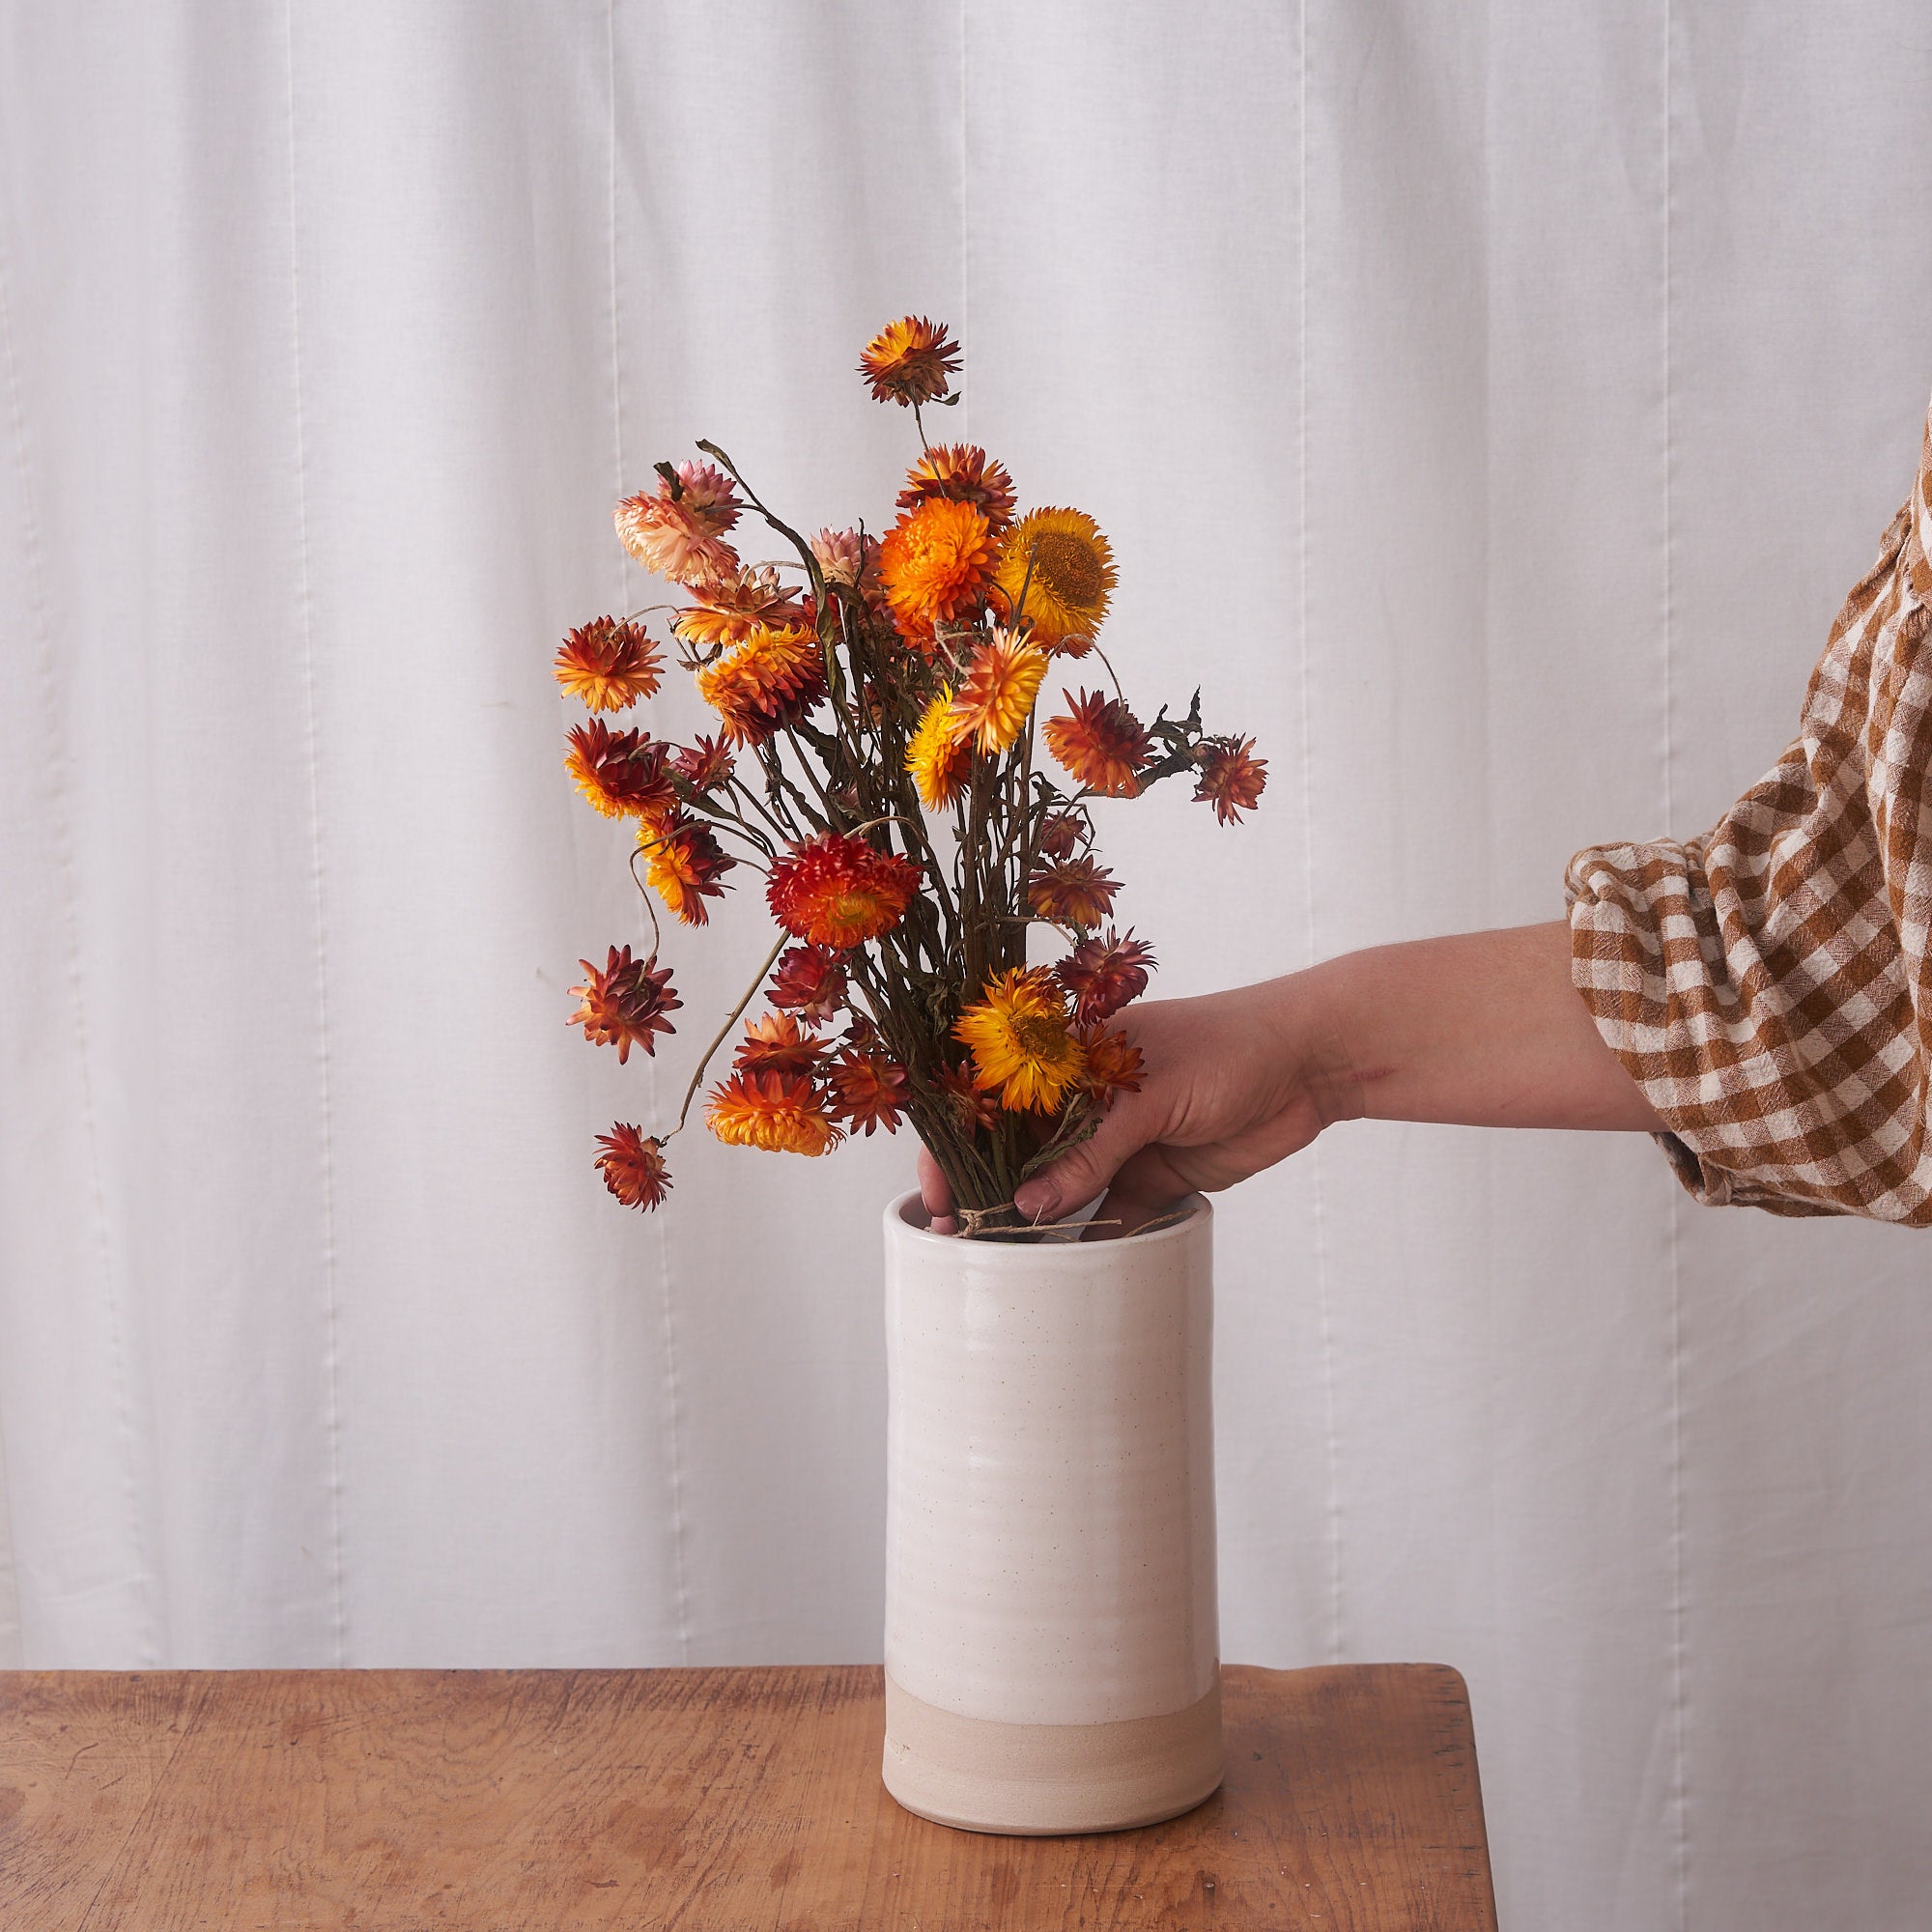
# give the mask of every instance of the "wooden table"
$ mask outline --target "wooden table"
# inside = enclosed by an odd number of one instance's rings
[[[0,1924],[9,1932],[165,1932],[196,1927],[462,1928],[468,1932],[590,1926],[778,1932],[953,1932],[953,1928],[1321,1928],[1321,1932],[1494,1928],[1492,1895],[1466,1690],[1453,1669],[1421,1664],[1224,1672],[1228,1776],[1222,1791],[1187,1817],[1135,1833],[1069,1838],[1000,1839],[948,1831],[902,1812],[879,1785],[883,1683],[877,1668],[0,1674]]]

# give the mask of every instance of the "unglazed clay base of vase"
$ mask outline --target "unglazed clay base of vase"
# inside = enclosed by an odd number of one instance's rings
[[[1219,1684],[1188,1709],[1168,1716],[1082,1724],[1011,1723],[968,1718],[929,1705],[900,1688],[889,1674],[886,1680],[886,1738],[882,1776],[896,1803],[924,1818],[954,1828],[1008,1835],[1048,1835],[1122,1830],[1158,1823],[1191,1809],[1219,1787],[1223,1767]]]

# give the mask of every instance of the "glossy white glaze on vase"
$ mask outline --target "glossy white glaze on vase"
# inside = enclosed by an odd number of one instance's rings
[[[885,1782],[903,1804],[940,1821],[991,1832],[1038,1833],[1117,1829],[1177,1814],[1208,1795],[1220,1775],[1211,1400],[1211,1213],[1203,1200],[1181,1224],[1123,1241],[1020,1245],[932,1236],[910,1195],[886,1213],[886,1315],[890,1376]]]

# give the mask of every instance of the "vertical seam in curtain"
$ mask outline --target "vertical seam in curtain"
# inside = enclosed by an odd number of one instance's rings
[[[668,1244],[667,1208],[649,1217],[654,1225],[660,1280],[667,1411],[675,1630],[680,1662],[690,1661],[690,1602],[686,1569],[681,1375],[677,1339],[673,1276]],[[618,240],[618,72],[615,21],[616,0],[607,0],[607,56],[609,86],[608,263],[610,284],[612,427],[617,497],[626,493],[622,403],[622,338]],[[646,1056],[649,1120],[658,1121],[658,1075],[656,1059]],[[620,546],[618,566],[619,611],[629,610],[630,560]]]
[[[343,1558],[339,1330],[336,1287],[335,1191],[325,875],[321,808],[319,698],[314,643],[307,501],[307,473],[300,291],[294,0],[285,0],[292,366],[293,370],[298,613],[307,716],[306,750],[311,818],[311,889],[316,946],[316,1060],[321,1121],[326,1416],[333,1583],[332,1607],[335,1658],[338,1668],[348,1662]]]
[[[959,63],[958,79],[959,106],[960,307],[959,340],[966,344],[965,355],[969,365],[962,385],[962,439],[970,443],[973,384],[970,365],[973,337],[971,326],[970,288],[971,266],[969,184],[970,172],[968,120],[970,0],[960,0],[958,13],[959,34]]]
[[[23,1634],[20,1622],[17,1584],[17,1565],[13,1543],[11,1497],[8,1477],[10,1462],[5,1450],[5,1428],[0,1426],[0,1670],[19,1669],[24,1666]]]
[[[1298,469],[1297,473],[1298,603],[1305,886],[1310,964],[1317,958],[1315,788],[1313,773],[1312,687],[1309,619],[1309,277],[1308,0],[1301,0],[1299,11],[1298,71]],[[1321,1149],[1319,1138],[1309,1151],[1313,1227],[1312,1258],[1316,1281],[1319,1336],[1323,1390],[1328,1520],[1329,1600],[1325,1653],[1331,1662],[1343,1658],[1343,1533],[1337,1416],[1336,1342],[1327,1268]]]
[[[73,833],[68,790],[73,760],[57,696],[53,629],[14,331],[9,266],[0,247],[0,344],[4,344],[9,409],[21,491],[22,542],[39,653],[49,785],[50,849],[63,885],[63,934],[68,980],[72,995],[81,1119],[93,1205],[99,1287],[108,1321],[110,1379],[119,1427],[131,1548],[140,1581],[142,1606],[140,1662],[149,1668],[159,1663],[155,1572],[148,1553],[137,1482],[121,1301],[115,1291],[108,1236],[98,1121],[91,1072],[92,1049],[82,957]]]
[[[1678,1932],[1688,1928],[1690,1850],[1688,1787],[1683,1390],[1683,1312],[1680,1242],[1681,1197],[1673,1184],[1668,1195],[1670,1469],[1670,1719],[1672,1730],[1671,1841]],[[1662,0],[1662,500],[1663,534],[1662,576],[1662,711],[1664,823],[1669,836],[1676,836],[1673,777],[1674,548],[1673,272],[1674,170],[1674,25],[1671,0]]]

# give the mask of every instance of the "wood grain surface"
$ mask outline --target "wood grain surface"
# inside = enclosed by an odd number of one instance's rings
[[[367,1932],[626,1926],[696,1932],[829,1932],[848,1927],[934,1932],[1009,1928],[1321,1928],[1321,1932],[1475,1932],[1495,1924],[1468,1704],[1461,1677],[1442,1665],[1373,1665],[1279,1672],[1233,1666],[1224,1671],[1228,1775],[1223,1790],[1187,1817],[1137,1832],[1086,1837],[998,1839],[948,1831],[901,1812],[879,1784],[883,1677],[870,1667],[641,1670],[0,1673],[0,1925],[8,1932],[175,1932],[175,1928],[324,1927]]]

